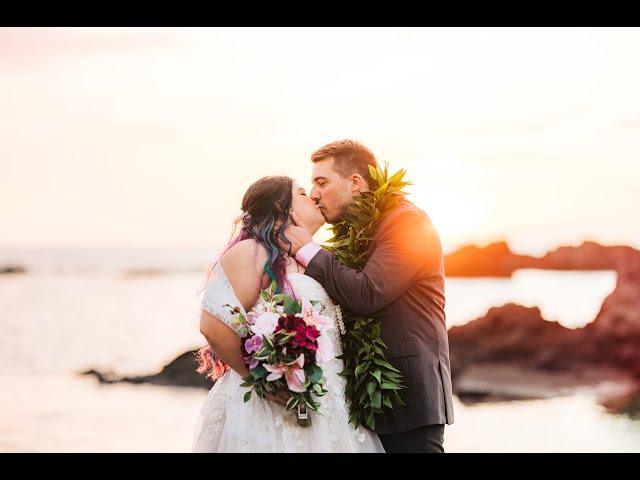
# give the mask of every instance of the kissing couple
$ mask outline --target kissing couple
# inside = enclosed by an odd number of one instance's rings
[[[240,229],[208,271],[201,305],[200,330],[208,345],[197,352],[198,371],[215,380],[198,415],[191,451],[199,452],[444,452],[444,426],[453,423],[452,394],[448,340],[445,322],[444,267],[440,239],[427,214],[405,198],[403,170],[391,176],[380,167],[372,151],[354,140],[340,140],[323,146],[312,154],[312,188],[308,194],[295,180],[285,176],[262,177],[250,186],[242,198]],[[323,248],[311,238],[326,223],[332,224],[334,236]]]

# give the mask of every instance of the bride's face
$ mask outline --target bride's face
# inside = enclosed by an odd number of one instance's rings
[[[307,196],[304,188],[300,187],[298,183],[294,180],[292,190],[292,196],[293,194],[291,210],[297,215],[300,220],[309,231],[313,235],[325,222],[324,216],[317,205],[311,198]]]

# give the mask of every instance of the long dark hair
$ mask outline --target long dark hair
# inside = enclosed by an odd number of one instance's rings
[[[241,241],[248,239],[254,239],[266,249],[268,256],[265,268],[276,280],[278,292],[286,290],[293,295],[293,291],[286,277],[286,262],[285,254],[280,246],[280,242],[290,247],[286,254],[290,253],[291,243],[286,237],[285,232],[286,228],[291,222],[289,215],[293,198],[292,191],[293,181],[290,177],[282,176],[268,176],[260,179],[252,184],[245,193],[241,205],[242,215],[236,219],[231,239],[221,254],[209,266],[201,289],[205,288],[215,264],[228,250]],[[215,380],[224,374],[229,367],[220,360],[208,344],[196,353],[198,365],[197,372]],[[239,233],[235,234],[238,226],[240,226]]]

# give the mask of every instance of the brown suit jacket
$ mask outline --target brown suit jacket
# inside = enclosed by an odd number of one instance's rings
[[[380,434],[397,433],[432,424],[452,424],[454,419],[453,411],[448,339],[445,321],[444,270],[441,242],[427,214],[407,200],[381,219],[369,248],[367,262],[362,271],[348,268],[339,262],[334,256],[324,249],[317,253],[310,262],[305,273],[321,283],[331,297],[344,308],[361,315],[369,315],[381,320],[381,336],[388,348],[387,359],[403,373],[407,388],[399,391],[407,406],[397,406],[376,417],[376,432]]]

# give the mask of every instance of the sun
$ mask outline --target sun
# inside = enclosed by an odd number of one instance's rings
[[[479,188],[486,173],[474,166],[449,157],[433,157],[414,166],[407,168],[407,178],[415,184],[408,188],[409,194],[408,199],[428,214],[437,230],[442,242],[443,246],[471,242],[482,233],[482,227],[487,221],[487,190]]]

